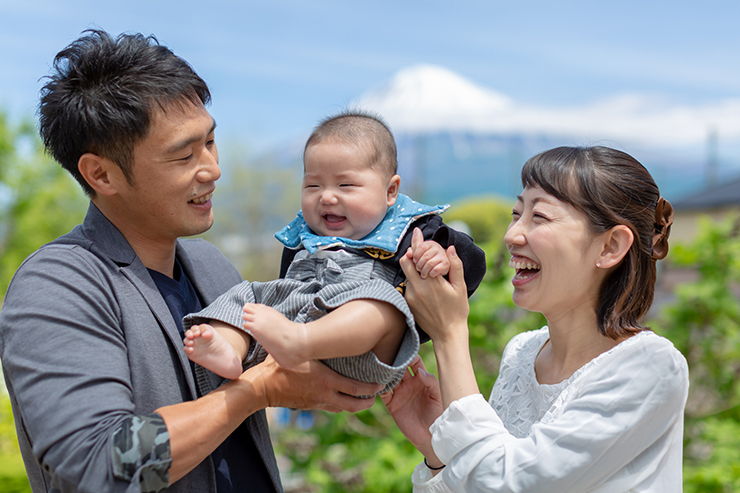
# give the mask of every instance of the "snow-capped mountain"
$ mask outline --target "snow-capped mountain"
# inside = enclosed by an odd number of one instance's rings
[[[444,68],[428,65],[418,65],[400,71],[389,80],[363,94],[355,105],[378,113],[388,119],[395,131],[410,132],[466,131],[470,130],[497,131],[507,130],[502,117],[509,113],[513,103],[509,98],[493,90],[482,87]]]
[[[492,194],[511,197],[520,190],[518,175],[524,160],[539,152],[560,145],[606,145],[628,151],[649,169],[666,197],[677,198],[702,188],[706,184],[708,163],[714,155],[715,175],[729,177],[740,173],[740,98],[695,105],[673,103],[664,98],[637,94],[623,94],[577,106],[538,106],[519,102],[491,88],[484,87],[442,67],[427,65],[417,65],[402,70],[362,95],[349,106],[376,112],[390,124],[398,142],[400,173],[407,190],[421,199],[434,202],[453,201],[465,196]]]
[[[608,140],[635,142],[641,146],[654,147],[702,145],[711,131],[718,132],[723,139],[740,141],[740,98],[696,105],[678,104],[652,96],[636,94],[623,94],[579,106],[545,107],[519,103],[492,89],[484,87],[444,68],[430,65],[418,65],[401,70],[389,80],[366,92],[354,102],[354,106],[374,111],[386,118],[395,132],[407,133],[434,132],[466,132],[564,136],[581,139],[585,142]]]
[[[635,94],[624,94],[577,106],[542,106],[520,103],[500,92],[473,82],[447,69],[429,65],[417,65],[399,71],[388,80],[368,90],[347,106],[376,112],[389,123],[397,141],[402,190],[417,199],[429,203],[450,203],[470,196],[497,195],[509,200],[521,191],[519,173],[525,161],[539,152],[562,145],[605,145],[626,151],[648,168],[665,196],[672,200],[697,192],[711,180],[736,178],[740,173],[740,98],[698,105],[674,104],[664,99]],[[304,142],[303,137],[275,151],[279,162],[298,166]]]

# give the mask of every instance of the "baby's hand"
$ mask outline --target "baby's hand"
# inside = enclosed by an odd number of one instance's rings
[[[415,228],[413,233],[412,242],[413,261],[422,279],[429,277],[427,276],[435,277],[449,274],[450,263],[445,250],[439,243],[431,240],[423,241],[423,235],[419,229]]]

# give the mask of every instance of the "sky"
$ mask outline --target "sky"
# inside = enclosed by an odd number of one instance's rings
[[[172,1],[0,0],[0,108],[13,120],[34,116],[42,77],[48,73],[55,54],[89,28],[101,28],[113,34],[130,31],[153,35],[190,63],[209,84],[214,98],[210,110],[219,125],[218,138],[238,142],[244,149],[259,151],[308,134],[319,119],[338,111],[403,68],[421,63],[443,67],[527,106],[581,106],[626,94],[684,105],[705,105],[740,98],[740,4],[737,0],[677,1],[624,0],[619,2],[524,0],[517,2],[493,0],[375,0],[371,2],[315,0]]]

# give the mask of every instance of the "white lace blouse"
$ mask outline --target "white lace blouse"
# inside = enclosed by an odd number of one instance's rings
[[[430,428],[434,452],[448,466],[434,478],[422,462],[411,476],[415,492],[615,492],[682,492],[683,411],[688,391],[688,371],[685,359],[669,341],[649,331],[643,331],[595,358],[562,383],[543,386],[536,381],[534,359],[549,337],[548,327],[517,335],[507,345],[489,403],[479,394],[468,396],[452,403]]]

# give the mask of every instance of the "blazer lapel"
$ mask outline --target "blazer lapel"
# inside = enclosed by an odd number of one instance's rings
[[[193,399],[197,398],[198,394],[189,360],[183,350],[183,342],[175,322],[169,309],[146,268],[137,257],[136,261],[130,265],[121,267],[121,272],[128,278],[141,294],[175,350],[184,373],[187,384]]]
[[[118,265],[121,272],[136,288],[140,293],[158,322],[160,327],[174,348],[180,362],[187,385],[193,399],[198,396],[194,379],[189,361],[183,350],[183,343],[176,325],[171,313],[148,271],[125,238],[120,232],[100,211],[91,201],[82,226],[82,233],[88,238],[94,238],[89,248],[98,250],[102,256],[106,256]]]
[[[212,281],[212,276],[204,275],[208,271],[207,268],[199,258],[190,256],[182,242],[178,240],[176,255],[185,274],[189,279],[200,299],[203,307],[207,306],[215,300],[221,291]],[[219,386],[224,382],[223,378],[211,372],[196,364],[195,371],[197,395],[205,395]]]

